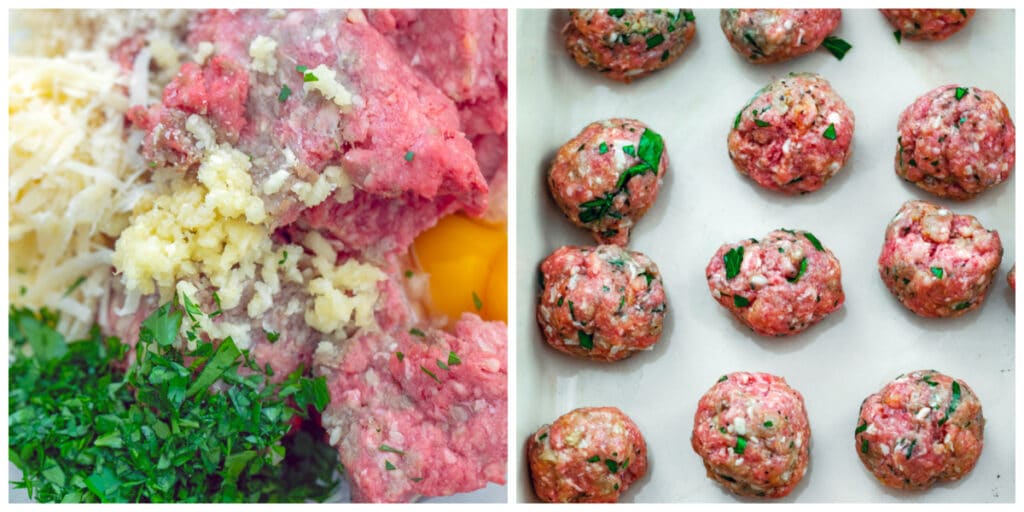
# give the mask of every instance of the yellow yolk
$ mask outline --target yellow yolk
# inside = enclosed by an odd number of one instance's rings
[[[507,238],[505,226],[485,223],[457,214],[441,219],[435,227],[423,233],[414,241],[413,250],[417,261],[422,270],[430,276],[430,310],[432,314],[447,316],[451,322],[458,319],[463,312],[473,312],[488,320],[507,320]]]

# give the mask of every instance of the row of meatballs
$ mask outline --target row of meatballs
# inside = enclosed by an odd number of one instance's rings
[[[544,339],[552,348],[577,357],[607,362],[625,359],[637,351],[650,349],[660,338],[667,309],[666,291],[657,265],[644,254],[611,244],[592,247],[564,246],[551,253],[540,265],[540,297],[536,316]],[[721,246],[705,268],[707,284],[713,298],[753,331],[765,336],[785,336],[799,333],[840,308],[844,302],[839,259],[811,232],[779,228],[758,239],[751,238]],[[986,229],[977,219],[925,201],[907,201],[889,223],[878,262],[879,273],[886,286],[905,307],[923,317],[944,318],[957,317],[982,306],[1000,264],[1003,251],[998,232]],[[1013,270],[1007,280],[1015,286]]]
[[[825,79],[815,74],[793,74],[774,81],[758,91],[736,116],[728,136],[728,153],[737,170],[764,188],[788,194],[803,194],[819,190],[839,171],[850,157],[854,128],[854,115]],[[1006,106],[994,92],[952,84],[936,88],[922,96],[903,111],[898,120],[894,166],[896,175],[939,197],[960,200],[970,199],[1010,178],[1015,165],[1015,127]],[[571,222],[592,232],[599,243],[627,245],[629,232],[656,200],[670,161],[662,136],[638,120],[615,118],[590,124],[559,149],[548,172],[548,184],[556,203]]]
[[[595,69],[609,78],[627,83],[665,67],[675,61],[690,44],[696,33],[696,18],[690,9],[570,9],[570,20],[562,30],[566,48],[574,60],[581,66]],[[840,9],[722,9],[720,15],[721,28],[732,48],[747,61],[754,64],[767,64],[781,62],[810,53],[823,45],[840,60],[851,47],[849,43],[832,35],[841,21]],[[912,40],[944,40],[964,27],[974,15],[975,9],[880,9],[895,29],[894,35],[898,44],[904,38]]]
[[[966,383],[933,370],[920,370],[901,375],[862,402],[854,434],[854,447],[862,463],[884,485],[899,489],[926,489],[937,481],[958,480],[972,470],[981,454],[985,421],[979,399]],[[703,460],[708,477],[736,495],[781,498],[792,492],[806,473],[810,454],[811,430],[802,395],[780,377],[765,373],[737,372],[722,376],[699,400],[691,434],[691,447]],[[590,407],[573,410],[537,430],[527,441],[527,455],[533,488],[539,499],[549,502],[615,502],[630,485],[647,473],[647,445],[637,424],[615,407]]]

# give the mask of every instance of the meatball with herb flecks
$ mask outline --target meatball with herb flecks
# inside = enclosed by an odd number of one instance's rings
[[[728,137],[728,152],[736,169],[764,188],[788,194],[801,194],[816,191],[825,185],[843,166],[850,156],[854,125],[854,115],[827,80],[816,74],[792,74],[772,82],[757,92],[737,115]]]
[[[622,493],[635,481],[643,477],[647,470],[647,445],[636,424],[620,410],[614,407],[589,407],[574,410],[558,418],[550,425],[541,426],[527,441],[527,455],[530,473],[535,493],[542,501],[557,503],[616,502]]]
[[[965,382],[932,370],[921,370],[901,375],[878,392],[867,397],[861,405],[855,433],[855,449],[865,467],[884,485],[899,489],[926,489],[937,481],[959,480],[973,469],[982,451],[985,421],[979,399]]]
[[[766,373],[735,372],[721,377],[715,385],[699,399],[691,440],[694,451],[702,458],[709,477],[736,495],[778,498],[786,496],[796,487],[806,473],[809,459],[811,431],[802,395],[788,385],[783,378]]]
[[[914,40],[929,40],[940,41],[949,37],[965,27],[975,13],[976,9],[879,9],[896,30],[895,34],[898,42],[903,39]]]
[[[968,215],[958,215],[950,210],[925,201],[907,201],[889,223],[878,263],[879,274],[890,292],[908,309],[922,317],[956,317],[979,308],[985,299],[1001,260],[1003,251],[998,231],[985,229],[975,217]]]
[[[810,232],[781,229],[769,233],[759,240],[753,238],[721,246],[706,267],[707,283],[713,298],[732,313],[736,318],[759,334],[771,336],[786,336],[801,332],[841,307],[845,299],[841,279],[841,269],[838,259]]]
[[[897,175],[921,188],[938,196],[961,200],[972,198],[1008,179],[1015,167],[1015,127],[1006,106],[995,93],[973,87],[962,87],[952,83],[929,91],[904,110],[898,121],[897,153],[894,162]]]
[[[677,59],[688,46],[696,31],[695,17],[690,9],[570,9],[570,20],[563,29],[566,47],[569,53],[580,66],[593,68],[612,79],[628,83],[634,79],[665,67]]]
[[[543,283],[537,311],[537,320],[545,340],[555,349],[574,356],[599,361],[611,362],[627,358],[638,351],[650,349],[660,338],[667,309],[666,293],[657,266],[644,254],[612,245],[593,247],[565,246],[555,251],[542,262],[540,269]]]
[[[555,201],[569,220],[576,225],[592,231],[598,243],[627,244],[630,231],[656,200],[668,166],[668,157],[661,135],[640,122],[632,119],[615,118],[589,124],[576,136],[559,149],[548,173],[548,185]]]
[[[841,11],[837,9],[722,9],[720,15],[720,24],[725,35],[733,49],[751,63],[764,64],[780,62],[812,52],[819,47],[829,34],[835,30],[841,20]]]

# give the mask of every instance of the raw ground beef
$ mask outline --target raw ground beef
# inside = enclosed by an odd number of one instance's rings
[[[901,38],[912,40],[932,40],[939,41],[947,38],[964,28],[975,14],[976,9],[879,9],[891,25],[901,34]]]
[[[507,446],[507,326],[502,322],[485,322],[468,312],[456,323],[452,334],[435,330],[424,333],[368,334],[352,339],[335,358],[317,359],[318,365],[328,366],[328,385],[333,399],[322,417],[332,443],[338,446],[355,501],[409,501],[418,496],[443,495],[477,489],[489,482],[504,483]]]
[[[723,31],[731,46],[750,63],[763,64],[781,62],[816,50],[828,35],[835,30],[841,19],[841,9],[722,9],[720,15],[720,23]]]

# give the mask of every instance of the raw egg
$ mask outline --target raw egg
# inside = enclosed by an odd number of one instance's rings
[[[413,251],[419,267],[429,275],[430,302],[429,308],[433,315],[446,315],[451,323],[457,320],[463,312],[473,312],[488,320],[507,320],[507,237],[505,224],[492,224],[472,219],[460,214],[455,214],[441,219],[436,226],[422,233],[413,243]]]

